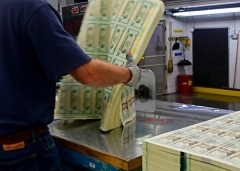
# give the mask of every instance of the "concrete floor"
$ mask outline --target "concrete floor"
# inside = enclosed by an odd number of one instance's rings
[[[181,94],[175,93],[174,94],[162,95],[157,96],[157,100],[161,100],[165,101],[181,103],[186,104],[191,104],[201,106],[213,107],[215,108],[231,110],[235,111],[239,111],[240,109],[240,97],[227,96],[221,95],[208,94],[202,93],[193,93],[189,95],[185,94]]]

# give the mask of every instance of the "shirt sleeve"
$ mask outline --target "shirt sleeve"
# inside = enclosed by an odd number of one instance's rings
[[[67,72],[81,65],[82,65],[91,60],[89,56],[83,52],[81,48],[77,45],[76,41],[65,31],[60,20],[60,16],[48,4],[38,8],[32,15],[29,19],[26,29],[26,32],[29,38],[34,49],[35,53],[41,64],[48,78],[53,78],[57,76]]]

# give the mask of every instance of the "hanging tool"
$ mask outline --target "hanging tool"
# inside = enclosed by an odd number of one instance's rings
[[[175,41],[174,46],[173,44],[172,50],[178,50],[180,47],[180,43],[178,42],[178,38],[176,38]]]
[[[191,42],[189,38],[184,38],[183,41],[183,45],[184,43],[185,48],[191,45]]]
[[[180,66],[184,66],[191,65],[191,62],[185,59],[185,46],[183,41],[185,40],[182,41],[183,45],[183,54],[184,60],[182,60],[176,65]],[[187,44],[188,46],[188,43]]]
[[[168,62],[168,67],[167,70],[168,68],[168,73],[172,73],[173,71],[173,65],[172,50],[172,41],[169,41],[170,43],[169,47],[170,46],[169,50],[170,48],[170,56]],[[169,25],[169,36],[172,37],[172,22],[170,22]]]
[[[239,40],[239,32],[238,34],[238,38],[237,36],[238,40],[237,38],[237,44],[236,55],[235,64],[234,75],[233,88],[235,88],[236,74],[237,66],[238,54]]]

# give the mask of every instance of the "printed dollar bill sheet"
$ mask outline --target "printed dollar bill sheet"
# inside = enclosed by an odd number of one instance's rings
[[[55,119],[99,119],[101,118],[102,110],[102,103],[104,95],[104,90],[85,86],[81,84],[74,79],[69,75],[68,75],[63,78],[61,85],[60,90],[56,104],[55,111]]]
[[[138,63],[146,48],[153,33],[165,10],[163,2],[158,0],[91,0],[84,18],[78,38],[77,43],[89,56],[95,59],[100,59],[119,66],[126,66],[126,51],[131,50],[134,60]],[[55,119],[65,119],[69,118],[82,119],[101,118],[101,124],[100,129],[104,131],[110,130],[125,124],[134,119],[136,115],[134,101],[134,88],[121,84],[103,89],[95,88],[90,88],[73,81],[70,76],[63,77],[63,83],[60,89],[58,101],[56,106],[55,115]]]
[[[240,171],[240,111],[233,113],[198,124],[174,131],[167,133],[145,140],[144,140],[142,148],[143,148],[143,167],[145,171],[152,170],[156,170],[160,168],[163,170],[168,170],[168,171],[181,169],[186,170],[229,171]],[[163,160],[163,165],[158,161],[162,160]],[[168,160],[165,163],[164,160]]]

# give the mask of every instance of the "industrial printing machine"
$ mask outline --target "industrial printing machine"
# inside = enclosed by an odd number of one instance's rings
[[[49,125],[50,131],[57,146],[62,164],[63,170],[70,171],[84,170],[109,171],[121,171],[119,170],[135,171],[142,170],[142,141],[151,137],[164,133],[175,130],[208,120],[231,113],[233,111],[200,106],[182,104],[156,100],[156,95],[155,74],[150,70],[142,70],[142,77],[135,89],[136,98],[135,101],[136,110],[137,114],[135,119],[123,127],[119,127],[107,132],[103,132],[99,129],[100,125],[100,120],[54,120],[54,122]],[[62,16],[64,28],[72,35],[75,40],[80,28],[84,13],[87,9],[88,2],[81,3],[62,7]]]

